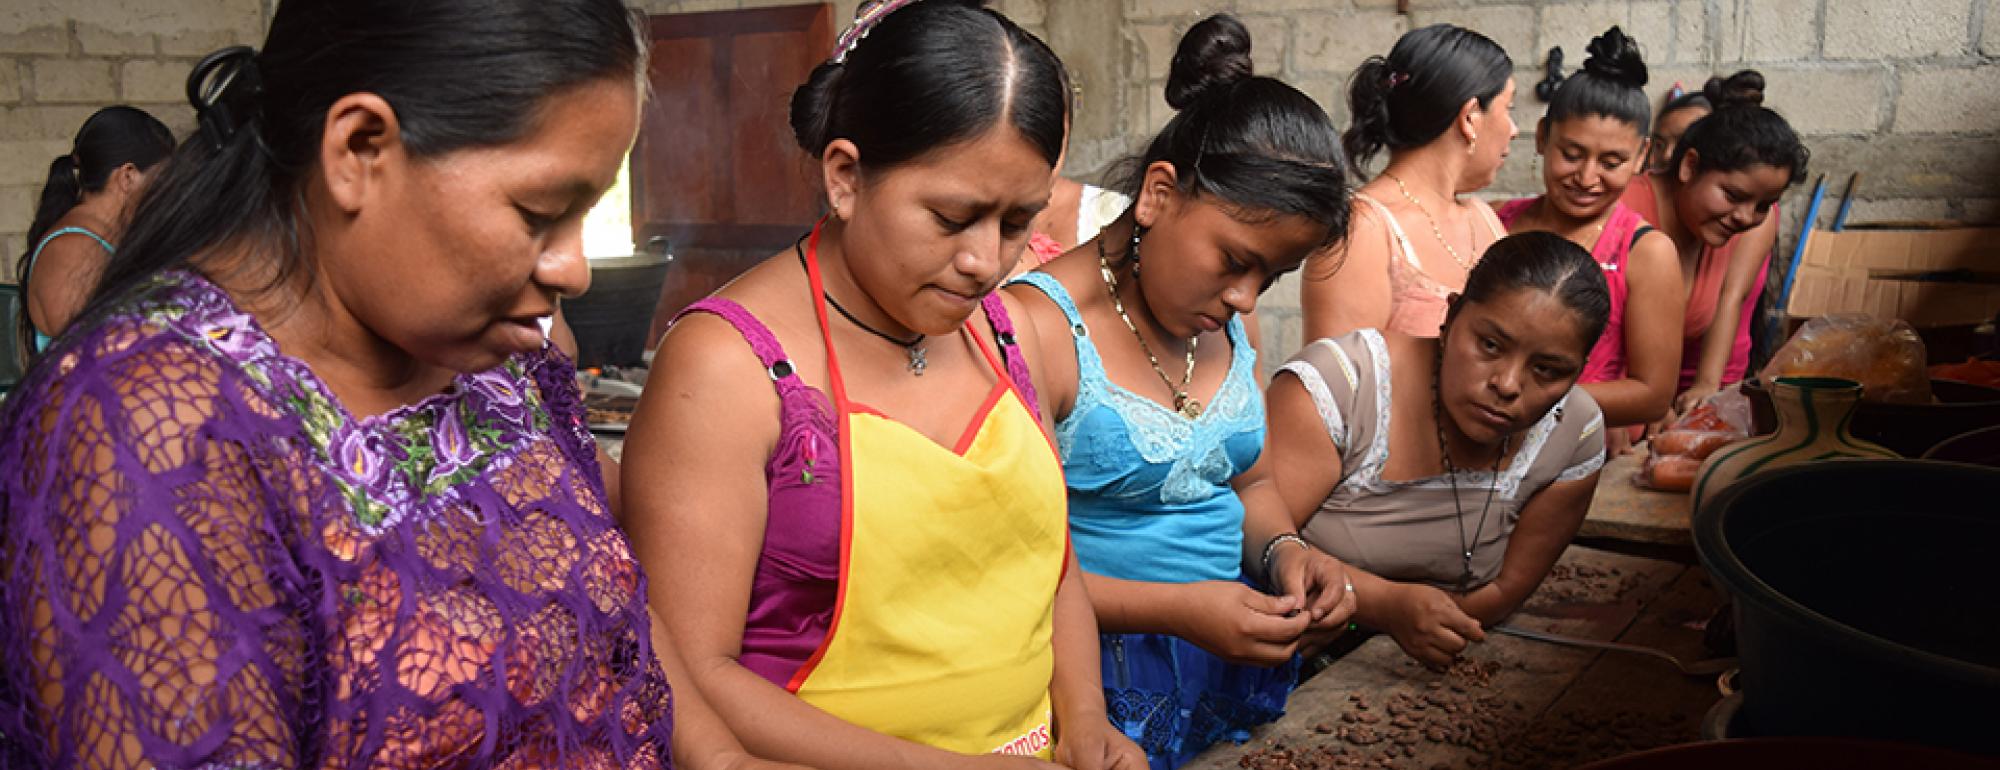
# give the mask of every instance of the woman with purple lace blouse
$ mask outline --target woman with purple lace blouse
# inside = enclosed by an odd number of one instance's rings
[[[263,48],[219,51],[197,66],[188,88],[201,122],[140,203],[118,254],[71,333],[39,360],[0,416],[0,768],[639,768],[755,765],[688,689],[668,690],[681,665],[645,605],[646,580],[616,524],[568,359],[546,344],[536,320],[588,286],[580,219],[614,178],[637,129],[643,54],[632,18],[618,0],[284,0]]]

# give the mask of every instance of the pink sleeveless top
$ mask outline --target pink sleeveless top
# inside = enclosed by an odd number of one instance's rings
[[[1590,352],[1579,382],[1584,383],[1616,381],[1627,378],[1627,363],[1624,347],[1623,317],[1628,297],[1627,262],[1630,251],[1640,236],[1641,228],[1652,229],[1639,214],[1621,202],[1616,203],[1592,250],[1592,256],[1603,269],[1610,296],[1610,314],[1603,332]],[[1535,197],[1508,201],[1497,210],[1497,217],[1511,230],[1522,213],[1541,198]]]
[[[1375,214],[1383,220],[1390,234],[1392,256],[1388,260],[1388,271],[1392,297],[1390,316],[1385,329],[1416,337],[1433,338],[1438,337],[1448,310],[1450,294],[1462,290],[1462,285],[1449,285],[1439,281],[1424,270],[1412,244],[1393,214],[1379,202],[1364,193],[1355,192],[1352,199],[1373,208]],[[1494,241],[1505,235],[1505,229],[1486,206],[1479,206]],[[1475,254],[1472,261],[1475,265],[1479,256]]]
[[[1740,234],[1718,248],[1704,248],[1691,281],[1694,289],[1687,305],[1681,373],[1678,388],[1685,391],[1697,376],[1704,336],[1712,323],[1722,287],[1734,250],[1740,243]],[[1744,300],[1728,359],[1719,384],[1726,385],[1742,380],[1747,372],[1751,342],[1750,330],[1757,303],[1763,294],[1771,254],[1760,255],[1760,264],[1750,290]],[[1621,202],[1635,211],[1649,223],[1658,223],[1658,205],[1652,180],[1648,175],[1637,175],[1621,197]],[[1768,215],[1775,218],[1780,214],[1775,204]]]

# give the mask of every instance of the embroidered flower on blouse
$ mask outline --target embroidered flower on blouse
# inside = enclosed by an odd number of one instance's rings
[[[433,510],[456,499],[454,489],[506,460],[530,435],[547,432],[550,422],[527,367],[517,359],[483,372],[460,376],[454,390],[376,418],[353,419],[334,401],[304,363],[283,355],[250,315],[237,311],[219,292],[188,294],[174,289],[179,281],[167,276],[157,280],[161,300],[146,307],[149,319],[164,326],[175,327],[240,365],[252,380],[278,394],[287,411],[297,416],[317,455],[330,465],[336,482],[363,528],[376,532],[406,517]]]
[[[249,315],[240,313],[225,313],[203,323],[198,329],[203,338],[225,355],[239,361],[253,360],[275,353],[276,349],[269,337],[256,331],[253,319]]]
[[[478,458],[478,454],[468,433],[463,419],[454,410],[440,416],[430,433],[430,445],[436,461],[425,479],[427,485],[447,479],[453,474],[469,465]]]

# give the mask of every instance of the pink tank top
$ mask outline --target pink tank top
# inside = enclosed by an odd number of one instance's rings
[[[1724,280],[1734,251],[1742,239],[1739,234],[1718,248],[1704,247],[1691,282],[1693,291],[1687,307],[1681,373],[1677,387],[1683,391],[1690,386],[1697,375],[1704,338],[1712,322]],[[1730,352],[1720,383],[1725,386],[1741,380],[1747,372],[1751,342],[1750,330],[1757,304],[1763,293],[1771,254],[1760,255],[1760,265],[1741,309]],[[1621,202],[1635,211],[1648,222],[1658,225],[1658,204],[1652,179],[1645,175],[1637,175],[1621,197]],[[1777,217],[1780,213],[1777,206],[1773,206],[1768,216]]]
[[[1641,228],[1651,229],[1640,215],[1621,202],[1615,204],[1592,250],[1592,256],[1603,269],[1610,296],[1610,315],[1602,334],[1590,352],[1579,382],[1584,383],[1616,381],[1627,378],[1627,362],[1624,347],[1623,317],[1628,296],[1627,263],[1630,251],[1638,239]],[[1511,231],[1522,213],[1541,198],[1535,197],[1509,201],[1498,209],[1497,216]]]
[[[1391,311],[1385,329],[1414,337],[1433,338],[1438,337],[1449,308],[1449,295],[1462,289],[1462,285],[1446,285],[1425,271],[1409,239],[1392,213],[1378,201],[1363,193],[1355,192],[1352,199],[1371,207],[1386,226],[1390,235],[1392,254],[1388,260],[1388,274],[1391,291]],[[1475,206],[1483,214],[1494,241],[1506,234],[1504,228],[1486,206]]]

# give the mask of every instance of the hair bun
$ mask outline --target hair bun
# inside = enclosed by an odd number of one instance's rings
[[[1250,33],[1237,19],[1228,14],[1216,14],[1196,24],[1182,37],[1172,61],[1165,93],[1168,104],[1178,111],[1193,103],[1205,94],[1250,78],[1254,73]]]
[[[1717,110],[1727,106],[1761,106],[1764,99],[1765,81],[1760,72],[1753,70],[1742,70],[1726,78],[1711,77],[1703,87],[1703,93]]]
[[[1648,71],[1637,43],[1622,32],[1621,27],[1613,26],[1609,30],[1593,39],[1587,49],[1588,56],[1583,65],[1584,71],[1636,88],[1643,88],[1649,80]]]

